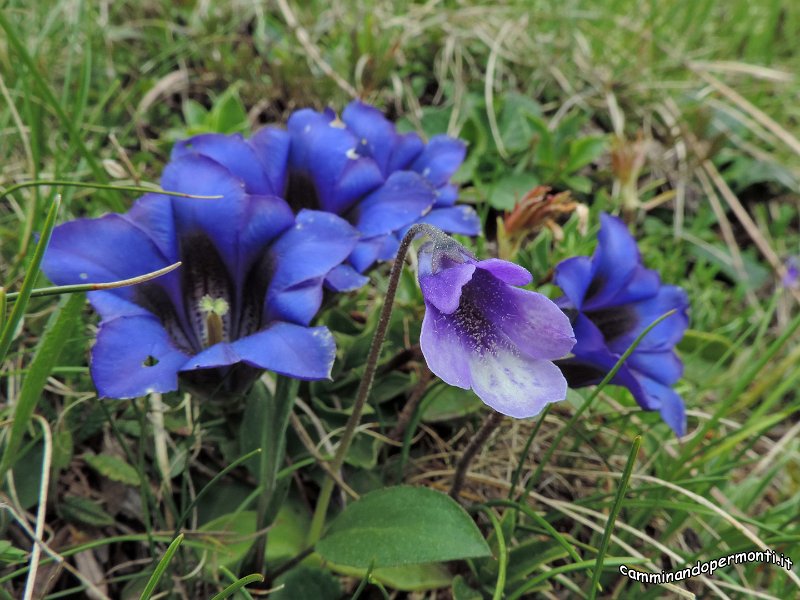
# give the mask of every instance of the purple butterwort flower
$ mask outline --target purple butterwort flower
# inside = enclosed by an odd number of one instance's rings
[[[321,379],[329,377],[335,353],[334,339],[325,327],[308,327],[321,303],[323,281],[330,272],[351,254],[359,233],[339,217],[326,212],[302,210],[296,216],[285,201],[271,193],[282,174],[279,169],[267,170],[258,192],[248,192],[244,170],[229,170],[219,162],[204,156],[180,156],[166,166],[161,182],[164,189],[198,195],[221,195],[220,199],[191,199],[152,193],[140,198],[127,213],[69,222],[56,228],[43,263],[44,272],[57,284],[115,281],[146,273],[182,260],[182,267],[153,281],[127,288],[89,293],[90,302],[102,317],[97,339],[92,351],[91,373],[100,396],[126,398],[178,389],[179,374],[186,383],[209,393],[242,392],[264,368],[299,379]]]
[[[602,213],[597,249],[592,257],[575,257],[563,261],[556,267],[554,281],[566,294],[555,302],[570,316],[577,340],[572,352],[574,356],[558,363],[573,388],[599,383],[643,330],[659,317],[674,308],[678,311],[649,332],[610,382],[628,388],[643,410],[659,410],[662,418],[679,436],[685,435],[686,423],[684,403],[672,387],[682,376],[683,366],[674,349],[688,325],[688,297],[678,286],[662,285],[658,273],[643,266],[638,248],[624,223],[615,217]]]
[[[419,255],[419,281],[426,307],[421,336],[421,347],[430,370],[450,385],[472,390],[487,404],[499,412],[517,418],[536,416],[548,403],[562,400],[566,397],[567,381],[553,361],[567,355],[575,342],[569,320],[555,304],[543,295],[514,287],[531,283],[530,273],[516,264],[499,259],[477,260],[455,241],[442,234],[421,248]]]

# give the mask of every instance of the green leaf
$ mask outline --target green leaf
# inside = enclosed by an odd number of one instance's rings
[[[107,526],[115,524],[115,519],[104,510],[97,502],[78,496],[67,496],[58,504],[58,511],[63,518],[68,521],[77,524],[97,526]]]
[[[478,591],[468,586],[462,575],[458,575],[453,579],[452,586],[452,594],[453,600],[483,600],[482,594]]]
[[[172,541],[159,561],[145,588],[141,595],[140,600],[150,600],[159,582],[166,571],[168,566],[184,539],[184,535],[182,532]]]
[[[531,174],[523,173],[508,175],[498,180],[491,189],[488,200],[490,205],[495,209],[509,211],[513,209],[516,204],[526,193],[539,184],[539,179]]]
[[[416,592],[440,589],[451,585],[452,575],[445,565],[438,563],[428,563],[374,569],[368,573],[371,579],[391,588],[402,591]],[[369,570],[343,566],[331,563],[331,569],[342,574],[364,580]]]
[[[108,479],[136,487],[140,485],[141,481],[138,473],[136,469],[122,459],[117,457],[105,454],[97,455],[84,455],[83,458],[88,465],[94,470]]]
[[[342,591],[338,580],[328,571],[313,566],[301,565],[277,577],[274,583],[275,588],[282,586],[270,595],[271,600],[294,600],[304,598],[312,598],[316,600],[337,600],[341,597]]]
[[[229,567],[243,559],[255,541],[256,521],[256,511],[240,511],[242,512],[228,514],[213,520],[200,527],[199,531],[208,534],[200,537],[201,544],[191,544],[195,547],[199,547],[209,552],[207,569],[213,572],[221,566]]]
[[[371,492],[349,506],[334,520],[325,536],[316,546],[316,550],[326,559],[341,565],[365,568],[377,568],[446,561],[488,556],[490,551],[478,528],[463,508],[446,495],[432,489],[401,486]]]
[[[475,394],[470,391],[444,384],[435,384],[426,394],[422,401],[422,420],[426,422],[446,422],[461,418],[477,411],[483,406],[483,402]]]
[[[10,564],[24,561],[28,555],[28,551],[14,547],[10,541],[6,540],[0,540],[0,563]]]
[[[227,134],[241,132],[245,131],[248,127],[247,113],[239,97],[237,86],[232,86],[225,91],[220,97],[215,100],[214,105],[209,115],[212,126],[215,132]]]
[[[188,99],[183,103],[182,108],[187,127],[192,128],[201,126],[205,121],[207,117],[207,111],[201,104],[194,100]]]
[[[282,505],[269,531],[266,555],[268,562],[278,561],[290,558],[299,554],[305,547],[305,540],[310,522],[308,515],[297,503],[290,500]]]
[[[606,148],[606,138],[603,136],[589,136],[572,141],[569,146],[569,158],[564,170],[568,175],[592,163],[604,153]]]

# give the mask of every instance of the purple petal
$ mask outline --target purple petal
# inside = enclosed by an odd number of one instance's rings
[[[178,389],[178,372],[189,359],[188,355],[177,349],[160,323],[152,315],[151,316],[122,317],[103,322],[99,330],[96,343],[92,350],[91,375],[100,396],[121,399],[138,397],[153,392],[164,393]]]
[[[468,356],[470,349],[452,319],[442,313],[434,306],[426,302],[426,310],[422,326],[420,338],[420,346],[428,366],[432,372],[448,384],[465,389],[469,389],[471,385],[470,368]]]
[[[269,370],[287,376],[305,380],[329,379],[335,355],[335,343],[329,330],[323,326],[310,328],[288,323],[280,322],[273,324],[266,329],[231,343],[223,343],[212,346],[189,360],[182,370],[186,371],[196,369],[220,367],[242,362],[255,367]]]
[[[489,273],[499,280],[507,284],[514,286],[523,286],[532,282],[532,276],[528,270],[512,262],[495,258],[484,260],[477,262],[477,267]]]
[[[434,274],[430,273],[428,269],[423,270],[421,261],[419,277],[419,282],[425,301],[431,304],[444,314],[451,314],[458,308],[462,293],[462,288],[471,280],[476,269],[476,265],[469,263],[455,264]]]
[[[575,344],[575,338],[568,318],[553,302],[543,295],[530,291],[507,287],[500,303],[496,295],[491,306],[488,301],[483,304],[484,312],[494,325],[501,331],[524,353],[531,358],[553,360],[563,357],[568,354]]]
[[[482,355],[471,355],[470,364],[472,387],[476,394],[487,404],[502,414],[517,418],[524,418],[536,416],[550,403],[565,400],[567,391],[567,382],[559,369],[551,361],[534,359],[520,355],[507,348],[501,348],[494,352],[488,352]]]

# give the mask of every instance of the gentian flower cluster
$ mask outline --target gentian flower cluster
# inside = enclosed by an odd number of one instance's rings
[[[685,435],[686,423],[684,403],[672,387],[681,377],[683,366],[674,349],[688,325],[688,297],[678,286],[662,285],[658,273],[644,267],[635,241],[622,221],[603,213],[597,247],[592,258],[583,256],[566,259],[556,266],[554,281],[566,294],[555,301],[570,318],[578,341],[572,350],[573,357],[557,362],[572,387],[597,384],[602,380],[638,336],[659,317],[672,310],[676,311],[648,333],[622,366],[611,382],[628,388],[639,405],[646,410],[658,410],[663,420],[680,436]]]
[[[426,307],[421,336],[421,348],[431,371],[450,385],[473,390],[485,403],[501,413],[518,418],[536,416],[549,403],[566,399],[567,382],[553,361],[567,355],[575,343],[569,319],[553,302],[543,295],[518,288],[531,282],[531,273],[516,264],[498,259],[478,260],[452,239],[443,235],[434,236],[434,241],[425,245],[419,252],[419,281]]]
[[[347,291],[363,285],[367,280],[360,275],[376,262],[394,259],[403,233],[415,222],[429,222],[450,233],[478,235],[481,223],[472,207],[454,205],[458,191],[449,181],[464,159],[465,149],[463,142],[443,135],[435,136],[426,145],[416,133],[401,134],[377,109],[355,100],[345,108],[340,119],[332,110],[320,112],[309,109],[298,110],[288,119],[287,130],[271,127],[262,128],[247,140],[239,135],[205,134],[176,144],[172,157],[206,157],[222,164],[242,179],[249,193],[274,193],[284,198],[295,211],[305,208],[333,213],[345,219],[361,233],[360,238],[347,264],[333,271],[327,282],[334,291]]]
[[[166,167],[161,182],[163,189],[197,195],[220,195],[219,199],[192,199],[153,193],[140,198],[128,213],[73,221],[56,227],[43,263],[43,270],[55,284],[114,281],[136,276],[182,261],[181,268],[147,283],[128,288],[91,292],[88,297],[102,319],[92,354],[91,373],[100,396],[126,398],[178,389],[178,375],[208,393],[241,393],[264,368],[299,379],[327,379],[335,356],[335,343],[327,328],[309,326],[321,303],[324,279],[354,250],[359,233],[337,215],[318,211],[301,211],[295,216],[285,200],[270,194],[272,182],[266,178],[261,194],[247,193],[243,180],[218,162],[203,157],[177,158]]]

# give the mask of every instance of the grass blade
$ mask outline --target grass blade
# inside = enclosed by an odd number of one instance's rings
[[[4,360],[10,347],[15,330],[22,318],[30,296],[39,273],[39,268],[54,228],[61,201],[61,196],[57,195],[51,206],[44,224],[40,239],[36,246],[32,260],[22,284],[17,300],[5,325],[0,336],[0,362]]]
[[[640,448],[642,439],[641,436],[635,436],[630,454],[627,462],[609,515],[601,542],[599,547],[591,585],[589,595],[589,600],[594,600],[600,587],[599,580],[608,547],[615,522],[622,506],[622,502],[624,498],[632,472],[634,464]]]
[[[150,600],[151,597],[174,555],[184,539],[184,534],[180,534],[171,542],[164,555],[159,562],[156,567],[140,597],[140,600]]]
[[[212,597],[211,600],[223,600],[242,588],[251,583],[264,581],[264,577],[260,574],[251,574],[235,581],[220,592]]]

